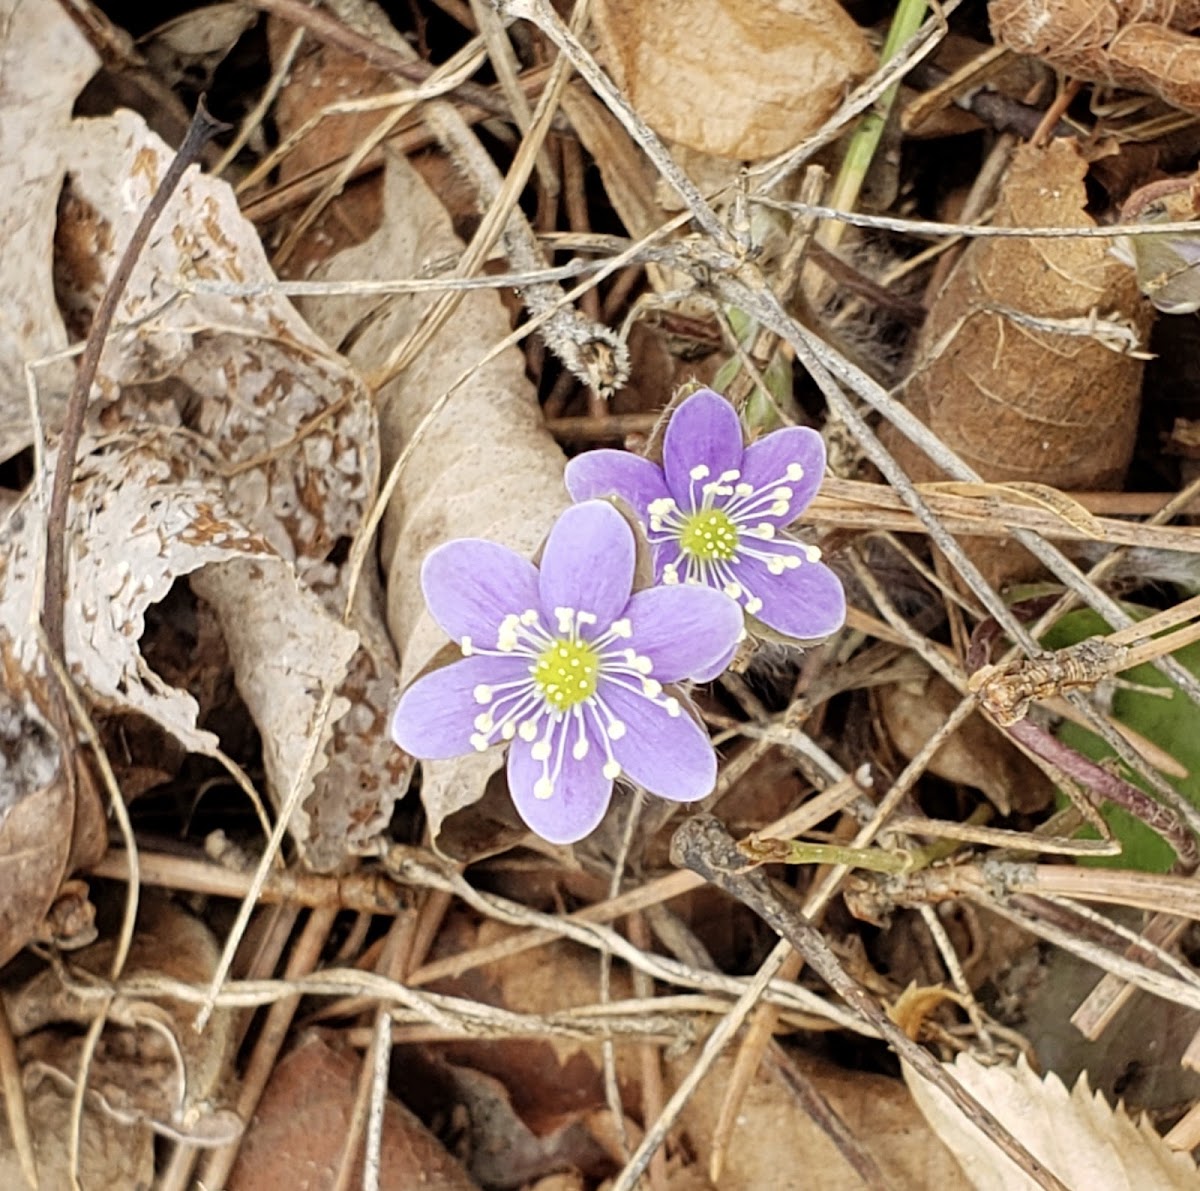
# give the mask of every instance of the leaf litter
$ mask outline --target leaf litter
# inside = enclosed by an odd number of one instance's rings
[[[995,41],[1026,55],[1033,91],[990,90],[990,47],[939,53],[940,12],[879,71],[865,5],[637,7],[597,0],[582,44],[544,3],[417,5],[411,27],[363,0],[163,11],[161,28],[121,28],[103,6],[10,5],[2,37],[6,258],[0,365],[0,858],[5,878],[0,1157],[7,1183],[271,1186],[304,1153],[346,1184],[541,1187],[807,1186],[819,1152],[824,1185],[1060,1186],[1086,1168],[1088,1185],[1192,1186],[1199,1111],[1186,1024],[1158,1027],[1148,997],[1196,1007],[1183,832],[1196,833],[1188,714],[1155,716],[1163,690],[1184,710],[1197,690],[1187,651],[1195,475],[1153,437],[1155,373],[1190,313],[1194,82],[1188,6],[1110,5],[1085,29],[1079,5],[990,4]],[[670,803],[620,796],[597,833],[570,849],[531,837],[511,808],[498,749],[418,766],[388,739],[388,717],[402,688],[449,657],[419,585],[422,559],[448,539],[485,538],[532,559],[564,507],[566,460],[595,445],[655,455],[679,385],[720,376],[752,438],[788,421],[821,430],[837,472],[802,519],[849,594],[848,627],[815,647],[753,640],[726,675],[691,692],[721,751],[712,811],[757,854],[804,858],[793,873],[844,1006],[776,938],[809,938],[768,880],[734,903],[701,866],[672,868]],[[65,662],[83,716],[71,723],[39,630],[49,492],[72,374],[125,245],[171,163],[148,94],[186,111],[201,85],[238,130],[223,181],[211,173],[232,133],[183,178],[123,287],[90,391],[69,508]],[[920,105],[969,111],[921,143],[885,135],[871,168],[885,172],[834,249],[812,245],[824,180],[868,105],[905,74]],[[1024,719],[999,717],[972,675],[981,641],[1012,674],[1053,674],[1074,601],[1146,668],[1034,686]],[[1140,1083],[1097,1048],[1115,1013],[1178,1079]],[[909,1098],[879,1033],[928,1072],[984,1129],[972,1138],[920,1088]],[[1092,967],[1072,1002],[1036,996],[1050,969],[1038,939]],[[1114,597],[1177,612],[1171,641],[1138,630]],[[1056,1062],[1128,1101],[1144,1120],[1055,1078]],[[796,68],[796,47],[821,43],[823,75]],[[429,76],[445,61],[463,68],[437,97]],[[891,1008],[911,1037],[897,1040],[869,1006]],[[1129,837],[1106,798],[1143,819]],[[952,7],[950,33],[985,33]],[[1078,1031],[1069,1064],[1048,1040]],[[582,76],[571,83],[554,65],[561,48]],[[1076,80],[1056,97],[1050,69]]]

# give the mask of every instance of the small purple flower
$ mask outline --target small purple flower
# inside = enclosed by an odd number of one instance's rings
[[[460,647],[465,657],[418,679],[402,696],[391,721],[395,743],[420,759],[445,759],[508,742],[507,781],[518,812],[533,831],[554,844],[576,842],[596,828],[608,807],[614,780],[622,774],[661,797],[684,802],[702,799],[715,786],[716,758],[707,734],[684,706],[684,695],[665,686],[710,669],[735,647],[743,621],[733,600],[704,588],[658,587],[634,593],[635,533],[612,505],[595,500],[567,508],[551,530],[539,568],[507,548],[483,540],[454,540],[432,551],[422,567],[422,585],[431,614]]]
[[[662,466],[623,450],[593,450],[570,461],[564,478],[572,498],[578,501],[605,495],[620,496],[640,515],[654,551],[656,577],[662,584],[698,584],[721,590],[739,602],[746,613],[782,635],[800,639],[817,639],[835,632],[845,621],[845,597],[839,578],[820,561],[820,550],[783,533],[815,496],[825,469],[825,449],[821,437],[812,429],[791,427],[778,430],[745,447],[739,417],[730,403],[712,390],[701,389],[684,400],[673,413],[665,432]]]

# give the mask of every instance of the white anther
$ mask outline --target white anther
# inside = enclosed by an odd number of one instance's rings
[[[472,734],[469,739],[470,743],[475,750],[481,752],[486,751],[489,745],[487,738],[481,734]]]
[[[618,638],[627,639],[632,636],[632,626],[630,618],[622,618],[613,622],[608,631],[613,636]]]
[[[794,482],[801,480],[805,474],[803,466],[797,462],[793,462],[787,465],[785,475],[787,480]]]
[[[805,555],[809,562],[818,562],[822,557],[822,550],[816,545],[806,544],[804,548]]]
[[[649,514],[660,517],[670,514],[676,507],[675,502],[672,498],[666,497],[658,498],[650,502],[647,507]]]
[[[624,722],[617,720],[613,720],[607,725],[606,732],[610,740],[620,740],[626,733],[626,726]]]
[[[662,581],[664,585],[676,585],[679,583],[678,568],[673,564],[668,564],[663,571]]]
[[[630,665],[639,673],[645,675],[651,674],[653,670],[653,663],[651,659],[643,655],[635,655],[631,658]]]
[[[770,494],[773,500],[779,501],[790,502],[794,494],[792,489],[782,486],[773,490]]]
[[[745,482],[738,482],[735,487],[735,493],[739,496],[743,497],[751,495],[754,491],[753,485]]]
[[[719,480],[723,483],[729,483],[739,479],[741,474],[738,469],[730,469],[720,473]]]
[[[469,636],[463,636],[460,640],[460,648],[464,656],[470,656],[473,652],[472,638]]]
[[[723,590],[725,594],[734,599],[738,599],[742,593],[741,585],[736,582],[730,582],[724,585]]]
[[[501,728],[501,735],[504,740],[510,741],[515,737],[517,728],[515,721],[509,720],[504,722]]]
[[[773,516],[785,516],[789,511],[789,505],[787,501],[780,500],[773,503],[769,510]]]
[[[520,622],[524,625],[531,625],[537,623],[539,616],[537,609],[527,609],[520,615]]]
[[[757,614],[762,609],[763,605],[761,598],[749,596],[745,603],[745,611],[751,615]]]
[[[536,736],[538,728],[538,722],[536,719],[524,720],[519,726],[518,734],[523,741],[530,742],[534,740]]]
[[[798,556],[792,555],[784,556],[784,564],[786,569],[793,570],[798,568],[801,564],[801,560]]]
[[[531,748],[531,757],[536,761],[542,762],[548,760],[551,754],[551,746],[548,740],[538,740]]]
[[[605,778],[609,780],[614,780],[621,775],[621,768],[618,762],[614,760],[607,761],[602,769],[602,773]]]
[[[493,698],[493,691],[490,685],[484,684],[479,684],[474,687],[473,696],[476,703],[481,704],[487,704],[491,702]]]
[[[747,531],[753,536],[766,540],[772,540],[775,534],[775,527],[770,523],[764,522],[759,524],[752,529]]]
[[[661,693],[662,689],[661,683],[656,680],[649,678],[643,678],[642,683],[642,690],[644,695],[650,698],[655,698]]]
[[[707,465],[699,464],[692,467],[689,472],[689,475],[692,480],[701,480],[705,478],[710,474],[710,470]]]
[[[681,715],[681,707],[678,700],[673,697],[668,697],[664,704],[665,709],[670,717],[677,718]]]
[[[769,572],[773,575],[777,576],[782,574],[784,570],[784,560],[782,556],[774,555],[766,557],[766,565]]]
[[[494,727],[494,720],[490,712],[483,712],[476,716],[473,722],[474,727],[481,733],[490,732]]]
[[[581,737],[575,743],[572,748],[572,755],[575,760],[581,760],[585,758],[589,750],[589,742],[585,737]]]
[[[547,777],[542,777],[537,780],[534,785],[533,790],[534,797],[540,800],[548,800],[553,794],[553,782]]]

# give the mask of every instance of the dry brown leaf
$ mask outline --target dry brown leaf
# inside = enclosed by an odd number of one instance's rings
[[[333,1186],[354,1112],[361,1057],[334,1049],[320,1034],[310,1034],[276,1066],[240,1147],[239,1157],[225,1185],[228,1191],[275,1191],[283,1186],[292,1191],[324,1191]],[[383,1191],[477,1191],[476,1185],[458,1163],[412,1113],[390,1095],[384,1105],[378,1188]],[[363,1186],[362,1145],[346,1186]]]
[[[1099,344],[1094,337],[1036,329],[1020,320],[1020,314],[1051,320],[1085,318],[1093,313],[1130,322],[1143,339],[1151,317],[1128,269],[1112,257],[1104,241],[1080,239],[984,239],[973,242],[932,307],[918,350],[919,367],[909,390],[914,409],[926,411],[929,424],[942,440],[989,480],[1031,481],[1068,490],[1112,486],[1122,479],[1133,448],[1143,362]],[[1086,163],[1074,141],[1059,138],[1045,148],[1025,146],[1018,150],[1001,193],[994,222],[1001,226],[1095,226],[1086,209]]]
[[[1134,447],[1144,361],[1103,340],[1099,323],[1137,343],[1145,342],[1153,311],[1139,293],[1132,272],[1112,256],[1105,241],[1087,239],[981,238],[971,244],[934,302],[921,336],[909,392],[910,407],[940,439],[988,481],[1035,483],[1046,487],[1066,490],[1114,487],[1122,481]],[[1044,148],[1028,145],[1018,148],[998,199],[995,225],[1092,227],[1084,181],[1088,166],[1074,140],[1057,139]],[[1026,566],[1007,549],[978,547],[975,558],[997,581]],[[916,480],[939,478],[926,456],[890,432],[887,439]]]
[[[989,15],[995,40],[1015,51],[1039,56],[1058,69],[1081,78],[1158,95],[1167,103],[1188,111],[1200,112],[1200,42],[1186,35],[1200,26],[1200,4],[1195,0],[989,0]]]
[[[420,564],[431,548],[454,537],[488,537],[531,557],[567,500],[562,481],[563,456],[545,429],[521,354],[512,347],[484,362],[491,349],[509,333],[508,320],[498,296],[489,290],[468,292],[453,317],[410,368],[380,393],[381,437],[386,463],[393,462],[441,397],[463,376],[467,376],[417,444],[393,496],[384,524],[382,560],[387,574],[388,625],[401,653],[405,681],[415,676],[447,641],[427,613],[419,582]],[[431,263],[455,258],[463,249],[436,197],[405,162],[390,158],[386,173],[383,225],[368,241],[339,255],[321,270],[323,278],[366,280],[420,275]],[[477,855],[524,835],[505,799],[496,799],[494,812],[479,810],[456,823],[454,839],[447,836],[447,819],[477,803],[504,760],[499,749],[450,761],[425,763],[421,795],[437,846],[461,855]],[[340,298],[305,301],[303,309],[328,342],[336,344],[371,311],[349,355],[365,372],[378,363],[411,331],[432,300],[426,295],[399,295],[381,306],[377,299]]]
[[[1122,1107],[1114,1111],[1099,1093],[1091,1093],[1083,1076],[1070,1093],[1054,1073],[1039,1078],[1023,1060],[1015,1067],[985,1066],[966,1052],[944,1068],[999,1119],[1003,1125],[1051,1171],[1070,1186],[1095,1191],[1194,1191],[1200,1184],[1194,1161],[1186,1155],[1171,1151],[1147,1122],[1135,1126]],[[927,1120],[951,1149],[976,1191],[1036,1191],[1037,1185],[989,1142],[941,1092],[905,1065],[905,1077],[914,1098]]]
[[[26,1092],[26,1109],[37,1169],[40,1191],[75,1191],[78,1187],[108,1191],[140,1191],[154,1184],[154,1138],[150,1130],[122,1123],[96,1107],[86,1106],[82,1121],[78,1182],[72,1182],[67,1141],[72,1125],[72,1092],[47,1081],[40,1081]],[[14,1190],[28,1188],[4,1115],[0,1114],[0,1186]]]
[[[203,984],[211,979],[218,956],[217,942],[204,924],[164,898],[143,898],[138,923],[123,974],[125,980],[140,980],[146,992],[120,995],[109,1004],[106,1024],[88,1069],[89,1103],[144,1131],[208,1141],[232,1140],[241,1129],[235,1116],[214,1102],[229,1074],[234,1045],[232,1011],[219,1008],[202,1034],[194,1030],[195,1005],[152,992],[154,981],[164,979]],[[67,966],[76,972],[68,984],[54,967],[43,970],[4,998],[28,1090],[44,1082],[69,1093],[78,1074],[83,1042],[81,1028],[88,1026],[103,1006],[98,997],[80,995],[81,972],[108,980],[117,943],[109,938],[71,954]]]
[[[821,1191],[860,1191],[864,1182],[818,1125],[799,1108],[779,1080],[761,1071],[743,1099],[722,1174],[713,1191],[808,1191],[818,1185]],[[863,1072],[849,1072],[825,1060],[805,1055],[797,1059],[806,1077],[816,1086],[896,1188],[936,1188],[940,1191],[967,1191],[968,1186],[947,1149],[923,1122],[911,1098],[897,1080]],[[681,1123],[695,1149],[701,1169],[708,1168],[709,1146],[731,1073],[733,1056],[723,1054],[683,1111]],[[668,1065],[676,1080],[688,1070],[688,1057]]]
[[[6,892],[0,902],[0,967],[32,939],[54,900],[64,876],[71,845],[71,827],[74,817],[73,794],[62,768],[63,756],[59,741],[39,704],[46,699],[45,685],[24,677],[0,644],[0,667],[5,675],[0,687],[0,887]]]
[[[850,86],[875,68],[875,56],[861,30],[835,0],[793,0],[785,5],[763,0],[670,0],[650,5],[633,0],[599,0],[591,7],[602,60],[625,95],[655,132],[705,153],[748,161],[786,151],[819,127],[835,111]]]
[[[938,750],[927,768],[941,779],[979,788],[1004,815],[1015,809],[1025,814],[1045,807],[1053,797],[1053,787],[1040,769],[1008,742],[1004,735],[976,713]],[[911,760],[928,742],[961,700],[951,685],[930,670],[924,680],[882,687],[878,694],[883,723],[900,754]]]
[[[5,298],[0,310],[0,462],[30,445],[33,437],[24,366],[67,347],[67,337],[56,303],[50,266],[58,197],[65,171],[72,165],[71,111],[77,96],[100,62],[61,5],[22,3],[18,0],[0,0],[0,224],[0,240],[4,245],[0,277]],[[57,422],[71,377],[70,365],[38,369],[43,418]]]

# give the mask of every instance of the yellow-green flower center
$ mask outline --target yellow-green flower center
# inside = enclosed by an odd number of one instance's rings
[[[532,668],[532,676],[539,692],[550,706],[560,711],[570,708],[592,696],[596,692],[600,663],[598,653],[586,642],[560,637],[541,652]]]
[[[680,545],[684,552],[703,561],[728,561],[735,557],[739,543],[738,529],[732,519],[722,509],[708,508],[685,516],[679,538]]]

